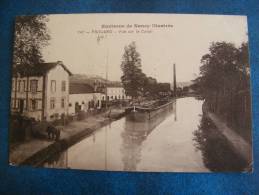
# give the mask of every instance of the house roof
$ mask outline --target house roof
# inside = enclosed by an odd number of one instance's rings
[[[67,71],[69,75],[73,75],[72,74],[66,66],[61,61],[57,61],[57,62],[44,63],[40,63],[35,65],[32,67],[26,70],[27,67],[20,67],[18,70],[19,73],[23,76],[40,76],[44,75],[49,71],[54,68],[58,65],[59,65],[63,67],[65,71]]]
[[[82,83],[70,83],[69,86],[69,93],[72,94],[83,94],[90,93],[94,93],[94,88],[88,84]]]
[[[122,83],[118,82],[114,83],[116,82],[107,84],[107,87],[110,88],[119,88],[123,87]]]

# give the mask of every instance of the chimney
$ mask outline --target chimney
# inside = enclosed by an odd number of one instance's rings
[[[173,67],[173,71],[174,79],[173,77],[174,81],[174,86],[173,84],[174,91],[175,96],[177,93],[177,89],[176,76],[176,67],[174,63]]]

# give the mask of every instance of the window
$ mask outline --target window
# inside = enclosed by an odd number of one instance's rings
[[[26,82],[27,81],[23,80],[23,90],[25,93],[26,89]]]
[[[31,110],[36,110],[37,108],[37,101],[35,99],[31,99]]]
[[[54,113],[54,117],[55,119],[59,119],[59,113]]]
[[[63,92],[66,91],[66,81],[62,81],[61,85],[61,89]]]
[[[20,92],[24,92],[24,82],[23,79],[20,83]]]
[[[51,92],[56,92],[56,81],[55,80],[51,80]]]
[[[65,98],[61,98],[61,108],[65,108]]]
[[[18,107],[18,100],[14,100],[13,105],[14,107],[12,108],[17,109]]]
[[[37,91],[38,81],[36,80],[31,80],[30,83],[30,91],[34,93],[38,92]]]
[[[25,100],[23,99],[17,99],[17,109],[21,109],[20,110],[22,109],[22,111],[25,107]]]
[[[69,107],[72,107],[72,105],[73,104],[69,103]]]
[[[22,91],[21,90],[21,80],[19,80],[18,83],[18,92]]]
[[[51,98],[50,101],[50,109],[54,109],[55,107],[55,98]]]

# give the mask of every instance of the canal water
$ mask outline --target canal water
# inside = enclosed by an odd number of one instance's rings
[[[174,172],[198,172],[221,171],[238,171],[243,169],[245,165],[241,161],[231,150],[224,137],[215,133],[214,128],[202,115],[202,107],[203,101],[195,99],[194,97],[178,98],[173,104],[172,108],[167,110],[156,117],[149,121],[135,122],[126,116],[108,125],[101,128],[91,135],[64,151],[48,159],[43,165],[44,167],[81,169],[94,170],[137,171]],[[207,143],[208,140],[213,144]],[[215,135],[211,136],[214,132]]]

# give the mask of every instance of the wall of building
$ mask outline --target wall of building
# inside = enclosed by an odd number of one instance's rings
[[[103,93],[94,93],[93,95],[93,99],[96,105],[99,100],[99,108],[101,108],[101,101],[105,100],[105,94]]]
[[[70,94],[69,97],[69,114],[71,115],[75,115],[76,111],[76,104],[81,107],[81,111],[83,111],[87,112],[89,109],[89,102],[94,101],[94,103],[96,106],[99,99],[99,107],[97,108],[101,108],[101,101],[104,100],[105,95],[101,93],[85,93],[83,94]]]
[[[35,76],[31,77],[21,77],[13,78],[12,81],[11,103],[11,108],[12,112],[19,112],[21,111],[21,107],[23,104],[22,114],[25,116],[29,117],[34,118],[37,120],[41,120],[42,114],[42,100],[43,82],[43,78],[42,76],[36,77],[38,76]],[[35,91],[31,91],[31,87],[30,85],[32,80],[36,80],[37,82],[37,90]],[[32,100],[33,101],[35,102],[35,106],[33,108],[32,104]]]
[[[75,113],[75,108],[76,106],[74,105],[79,104],[77,105],[81,106],[81,110],[83,111],[87,111],[88,109],[88,102],[92,100],[93,98],[93,97],[92,93],[88,93],[90,94],[70,94],[69,97],[69,113],[70,115],[74,115],[76,112]]]
[[[57,66],[49,71],[46,76],[45,83],[46,86],[45,91],[45,103],[44,116],[45,116],[47,120],[52,120],[60,118],[62,114],[68,115],[69,94],[69,75],[67,71],[65,71],[63,67],[59,65],[57,65]],[[51,85],[51,81],[55,81],[56,85],[56,90],[52,92]],[[61,86],[62,88],[62,81],[65,81],[65,91],[62,91]],[[54,108],[51,108],[51,100],[54,99],[55,104]],[[62,97],[63,98],[65,99],[64,107],[63,109],[61,105],[62,101]]]
[[[123,87],[107,87],[107,95],[109,100],[119,100],[126,99],[130,99],[130,97],[128,96],[126,96],[125,91]]]
[[[105,94],[103,93],[69,94],[69,75],[67,71],[65,71],[63,67],[59,65],[49,71],[45,77],[45,84],[44,81],[44,76],[35,77],[37,76],[31,77],[30,76],[27,84],[27,77],[19,78],[13,78],[12,82],[11,103],[12,112],[16,112],[20,111],[19,104],[21,103],[20,100],[23,100],[23,115],[34,118],[37,120],[41,120],[44,117],[48,120],[52,120],[59,119],[62,114],[75,114],[75,106],[77,102],[81,109],[81,110],[88,111],[89,109],[89,102],[94,101],[94,108],[101,108],[101,104],[102,100],[105,100]],[[107,95],[109,98],[109,100],[115,100],[130,99],[130,97],[125,95],[125,91],[123,87],[107,87]],[[37,91],[32,92],[30,84],[32,80],[37,80]],[[52,81],[55,81],[55,89],[53,92],[51,85]],[[62,83],[64,80],[65,84],[65,91],[62,91]],[[54,108],[51,107],[51,100],[54,100]],[[37,102],[33,110],[32,101]],[[64,99],[64,107],[62,107],[62,99]],[[21,83],[19,89],[19,82]],[[46,89],[44,91],[44,84]],[[44,116],[42,116],[43,111],[44,112]],[[42,99],[44,95],[44,100]]]

